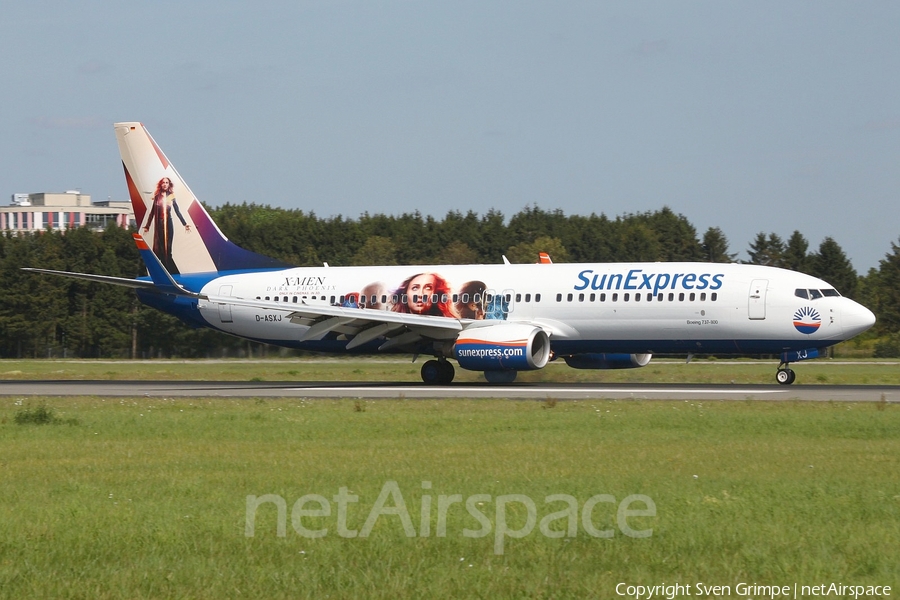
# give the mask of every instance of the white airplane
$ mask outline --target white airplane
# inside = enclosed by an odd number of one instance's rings
[[[143,303],[174,315],[190,324],[211,328],[250,340],[293,348],[327,352],[398,352],[434,356],[421,367],[422,380],[429,384],[448,384],[455,377],[451,358],[463,369],[483,372],[489,382],[513,382],[518,371],[540,369],[559,357],[575,369],[633,368],[647,365],[653,354],[781,355],[775,378],[781,384],[794,383],[793,362],[820,357],[826,348],[865,332],[876,321],[872,311],[839,294],[828,282],[805,274],[766,266],[708,263],[609,263],[555,264],[545,255],[535,264],[461,265],[443,266],[294,267],[238,247],[224,236],[141,123],[125,122],[114,125],[139,232],[134,236],[150,276],[134,279],[36,269],[29,270],[133,287]]]

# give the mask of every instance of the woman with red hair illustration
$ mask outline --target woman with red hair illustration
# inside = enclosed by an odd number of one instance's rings
[[[451,294],[449,285],[440,275],[433,273],[422,273],[407,278],[400,286],[395,293],[398,298],[392,309],[395,312],[408,313],[422,315],[429,315],[459,318],[455,307],[451,301]]]
[[[152,204],[143,225],[143,231],[148,233],[151,223],[156,222],[152,247],[155,254],[170,273],[180,273],[172,257],[172,247],[174,224],[172,214],[173,210],[184,227],[185,233],[190,233],[191,229],[182,215],[175,198],[172,182],[169,177],[163,177],[158,183],[152,199]]]

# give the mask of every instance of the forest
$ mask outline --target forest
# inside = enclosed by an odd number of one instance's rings
[[[554,262],[694,261],[735,262],[736,255],[720,228],[711,227],[701,235],[686,218],[669,209],[610,217],[603,215],[580,216],[528,207],[508,218],[500,212],[449,212],[440,220],[416,212],[397,216],[363,214],[358,219],[317,217],[314,213],[252,204],[206,207],[225,235],[240,246],[300,266],[347,265],[444,264],[500,263],[504,254],[513,263],[535,263],[539,252],[549,252]],[[147,274],[128,230],[112,226],[99,233],[83,228],[0,237],[0,358],[104,358],[253,357],[286,351],[255,344],[206,329],[191,329],[170,316],[140,304],[131,289],[21,271],[26,266],[132,278]],[[759,232],[747,249],[748,263],[783,267],[821,277],[846,295],[872,309],[878,319],[874,328],[852,343],[874,357],[900,357],[900,246],[892,242],[878,266],[859,276],[837,242],[828,236],[814,249],[800,231],[795,231],[786,241],[774,233]]]

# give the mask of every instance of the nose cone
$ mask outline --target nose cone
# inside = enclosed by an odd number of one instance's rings
[[[861,333],[873,326],[876,320],[875,315],[867,308],[853,301],[848,300],[848,304],[843,308],[843,326],[845,334],[848,339]]]

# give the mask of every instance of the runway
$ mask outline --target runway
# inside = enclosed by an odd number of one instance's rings
[[[372,399],[501,398],[521,400],[645,399],[652,400],[722,400],[900,402],[900,386],[761,385],[656,384],[528,383],[501,385],[467,383],[445,386],[429,386],[406,382],[353,383],[335,382],[133,381],[31,381],[0,381],[0,396],[13,397],[47,396],[163,397],[281,398],[339,398]]]

